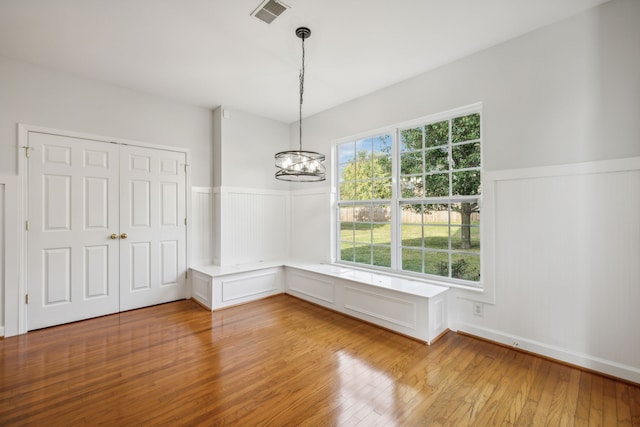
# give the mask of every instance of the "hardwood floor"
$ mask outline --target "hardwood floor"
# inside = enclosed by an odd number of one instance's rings
[[[51,328],[0,340],[0,425],[298,425],[383,426],[406,425],[560,425],[640,426],[640,388],[619,382],[451,332],[431,347],[291,297],[283,295],[213,313],[207,312],[191,301],[182,301]]]

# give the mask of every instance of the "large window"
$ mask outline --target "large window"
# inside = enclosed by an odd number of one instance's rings
[[[376,135],[337,144],[338,207],[338,261],[363,265],[460,282],[477,286],[480,282],[481,133],[480,110],[476,108],[397,128]]]

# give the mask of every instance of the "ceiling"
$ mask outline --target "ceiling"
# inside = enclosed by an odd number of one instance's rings
[[[249,14],[260,4],[259,0],[0,0],[0,55],[190,104],[210,108],[222,105],[289,123],[298,118],[298,75],[301,58],[300,40],[294,34],[296,27],[309,26],[313,33],[306,43],[306,68],[304,116],[311,115],[424,72],[504,41],[578,13],[609,0],[283,0],[290,8],[271,24],[266,24]]]

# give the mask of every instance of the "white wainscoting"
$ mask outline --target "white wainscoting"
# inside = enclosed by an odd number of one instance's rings
[[[206,187],[193,187],[191,198],[191,266],[208,265],[214,262],[214,241],[215,237],[213,232],[214,222],[213,209],[214,205],[213,194],[213,189]]]
[[[483,317],[474,316],[470,302],[458,299],[456,303],[456,323],[453,328],[489,339],[640,383],[640,309],[640,220],[640,157],[589,163],[486,173],[485,184],[494,187],[495,231],[495,282],[496,304],[485,304]]]
[[[213,311],[222,308],[240,304],[282,293],[284,292],[282,262],[265,262],[261,263],[222,267],[213,265],[196,267],[191,270],[192,295],[195,300],[205,307]]]
[[[337,309],[336,302],[336,286],[333,280],[323,276],[294,269],[287,270],[287,290],[300,297],[302,297],[316,304],[324,306],[333,309]]]
[[[0,336],[10,337],[26,331],[24,304],[20,303],[24,297],[24,291],[20,286],[20,233],[22,229],[18,223],[19,213],[18,190],[18,176],[12,176],[0,175]]]
[[[285,292],[289,294],[325,307],[366,321],[417,339],[430,344],[448,329],[447,312],[447,288],[401,278],[329,265],[288,262],[285,268]]]
[[[286,258],[289,253],[290,200],[288,191],[220,187],[219,191],[220,197],[220,205],[213,204],[220,210],[213,215],[219,215],[220,237],[219,265],[228,265],[257,262],[276,259]]]
[[[6,239],[5,238],[5,223],[6,211],[5,190],[6,184],[0,182],[0,335],[4,336],[4,304],[6,280],[4,272]]]

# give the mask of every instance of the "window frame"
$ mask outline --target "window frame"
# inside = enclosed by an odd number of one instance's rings
[[[394,275],[411,277],[427,282],[462,288],[474,291],[485,291],[486,259],[485,250],[489,236],[485,233],[488,216],[483,205],[485,194],[484,138],[483,113],[482,102],[418,118],[344,138],[334,141],[332,149],[335,161],[332,169],[334,201],[333,217],[332,221],[334,241],[331,259],[334,263],[359,269],[379,271]],[[417,204],[426,205],[435,202],[453,204],[469,200],[477,201],[481,216],[480,223],[477,227],[480,234],[480,249],[477,253],[479,260],[480,275],[479,282],[406,270],[402,270],[402,222],[401,218],[402,206],[409,204]],[[401,146],[400,131],[407,129],[424,126],[446,120],[452,122],[455,118],[479,113],[480,127],[480,167],[453,169],[451,160],[454,147],[471,142],[452,142],[451,125],[447,142],[447,155],[449,166],[446,173],[449,177],[449,196],[436,198],[423,195],[415,198],[402,197],[401,166]],[[339,156],[339,145],[386,134],[391,135],[392,185],[392,199],[351,200],[340,202],[341,166]],[[391,213],[391,237],[390,241],[391,251],[390,268],[340,259],[341,249],[341,232],[340,209],[344,206],[358,204],[374,206],[378,204],[389,205]],[[479,195],[453,195],[451,175],[455,172],[467,170],[478,170],[480,174],[480,184]],[[451,231],[449,231],[449,246],[446,252],[448,255],[449,275],[451,275],[452,255],[465,250],[453,250],[451,246]],[[421,150],[423,159],[423,169],[425,165],[424,160],[428,148],[424,144]],[[423,257],[425,250],[424,242],[421,249]],[[422,170],[423,177],[430,171]],[[449,229],[451,224],[449,219]]]

